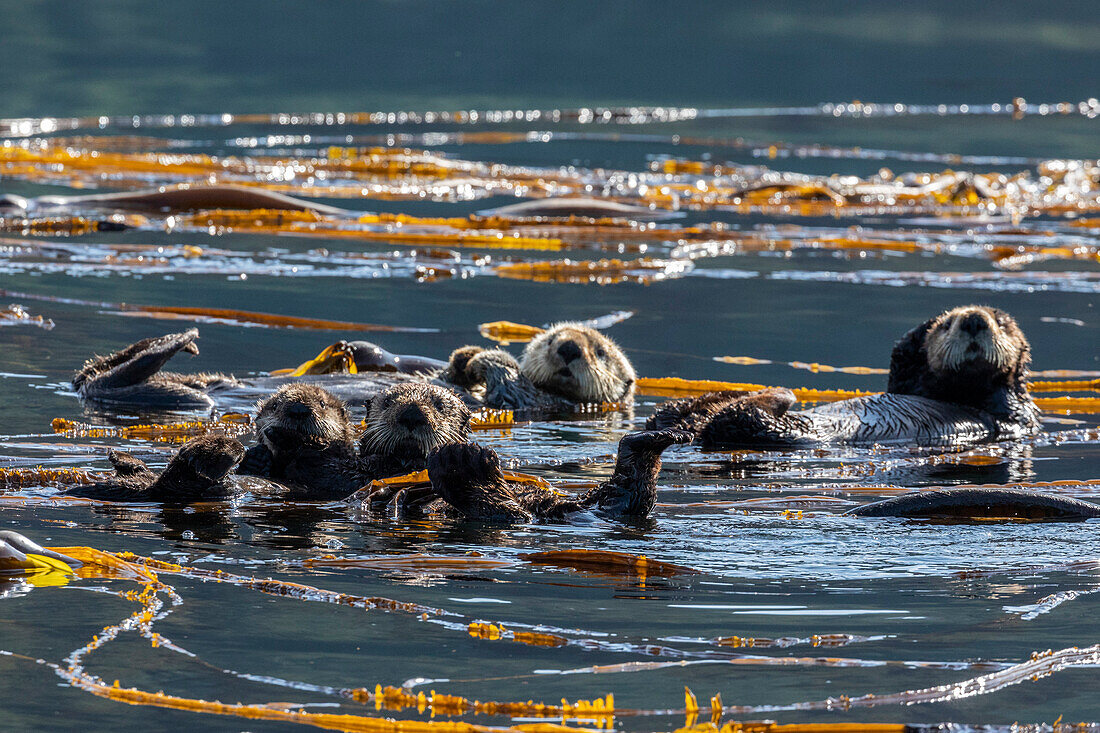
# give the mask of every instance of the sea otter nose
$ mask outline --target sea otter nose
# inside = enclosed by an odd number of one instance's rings
[[[582,356],[582,352],[579,346],[574,341],[566,341],[558,347],[557,352],[566,365]]]
[[[426,420],[425,416],[419,407],[415,405],[408,405],[398,416],[397,421],[400,425],[409,430],[413,430],[426,424]]]
[[[968,314],[960,321],[959,326],[963,331],[971,335],[975,335],[988,328],[986,320],[980,313],[973,312]]]
[[[287,415],[296,418],[301,419],[307,417],[310,413],[310,408],[304,404],[299,402],[295,402],[289,404],[286,408]]]

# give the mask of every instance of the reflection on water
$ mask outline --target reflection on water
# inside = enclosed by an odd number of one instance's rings
[[[609,42],[600,18],[623,29],[613,4],[561,29],[554,55],[538,44],[565,21],[528,8],[532,46],[468,43],[473,21],[500,14],[475,3],[462,11],[414,3],[323,7],[337,54],[369,5],[380,45],[374,81],[335,78],[325,61],[297,54],[297,96],[273,82],[286,60],[258,69],[241,58],[191,74],[234,20],[166,46],[133,104],[111,80],[94,99],[73,86],[152,54],[137,13],[121,14],[95,43],[117,42],[118,54],[60,80],[61,61],[30,67],[20,56],[29,40],[0,44],[0,63],[24,79],[3,116],[58,120],[92,114],[96,122],[61,132],[72,147],[123,155],[153,152],[233,159],[234,175],[377,217],[274,226],[268,221],[80,213],[125,227],[8,226],[0,242],[0,303],[24,306],[0,317],[1,469],[106,469],[106,449],[119,445],[159,467],[174,445],[120,426],[210,419],[210,414],[120,414],[79,404],[66,381],[86,356],[190,325],[163,318],[199,317],[201,355],[174,359],[174,370],[234,372],[251,386],[220,396],[214,413],[245,412],[276,383],[266,372],[299,364],[340,338],[368,338],[397,353],[442,357],[466,342],[488,345],[477,325],[502,320],[534,325],[633,312],[602,322],[642,374],[827,389],[882,390],[892,342],[931,314],[976,301],[1011,311],[1029,337],[1043,379],[1093,378],[1100,367],[1095,163],[1054,171],[1050,159],[1096,157],[1088,90],[1022,70],[1028,59],[1068,58],[1089,79],[1091,20],[1043,16],[1051,32],[1033,35],[1026,21],[973,22],[974,34],[949,42],[939,16],[890,9],[839,15],[808,7],[785,16],[756,10],[754,41],[810,61],[822,52],[805,38],[844,40],[835,50],[860,69],[876,62],[893,72],[868,86],[931,109],[808,105],[857,95],[835,69],[732,84],[714,35],[741,33],[744,11],[684,12],[667,32],[693,38],[702,72],[687,74],[666,43],[650,43],[650,73],[638,73],[630,32]],[[392,695],[384,713],[354,689],[389,685],[486,701],[590,701],[613,692],[616,728],[665,731],[684,725],[684,686],[696,692],[704,723],[717,692],[729,719],[982,724],[1098,720],[1093,624],[1100,524],[947,524],[840,516],[849,507],[916,487],[1051,482],[1044,489],[1098,501],[1100,417],[1087,407],[1046,414],[1039,437],[964,450],[837,447],[811,451],[709,452],[682,445],[666,451],[656,511],[648,522],[502,526],[438,519],[395,521],[336,504],[283,504],[257,481],[237,501],[179,508],[61,503],[55,486],[6,487],[3,524],[47,545],[124,550],[187,568],[162,571],[157,645],[129,630],[82,659],[87,673],[125,687],[225,702],[284,701],[281,709],[431,719]],[[6,579],[0,589],[0,623],[6,686],[0,697],[14,729],[63,729],[75,718],[122,730],[195,725],[195,713],[124,704],[63,686],[50,666],[134,611],[135,580],[83,578],[57,588]],[[475,433],[511,467],[563,485],[609,477],[618,438],[642,424],[661,400],[640,396],[632,412],[585,413]],[[503,247],[470,215],[554,188],[592,184],[600,194],[672,208],[694,200],[701,208],[641,226],[508,224]],[[19,170],[7,148],[0,191],[29,197],[201,179],[212,167],[183,171],[165,154],[147,170],[59,167],[50,162]],[[236,117],[130,119],[134,112],[511,108],[575,110],[563,118],[355,120]],[[432,14],[481,74],[449,90],[398,83],[410,73],[451,67],[455,51],[407,54],[407,28]],[[367,146],[424,148],[420,161],[452,170],[373,171],[364,178],[327,179]],[[684,567],[670,572],[535,562],[529,553],[579,549],[632,553]],[[904,184],[911,189],[951,179],[948,194],[923,192],[920,206],[866,203],[908,170],[936,175]],[[98,25],[75,8],[35,32],[66,49]],[[258,313],[397,328],[392,331],[311,330],[248,318]],[[434,718],[498,725],[527,721],[529,711],[439,710]],[[322,378],[356,406],[394,376]],[[601,125],[587,94],[608,102],[699,105],[632,112]],[[584,52],[615,75],[560,76],[558,56]],[[337,595],[423,605],[425,616],[380,604],[333,602]],[[221,318],[159,312],[141,306],[221,308]],[[706,198],[736,180],[747,208]],[[1015,55],[1003,70],[987,58],[1011,37]],[[250,582],[252,576],[311,586],[288,593]],[[799,114],[735,110],[760,103],[804,107]],[[51,429],[55,417],[111,430]],[[239,731],[233,718],[202,716],[202,725]],[[254,719],[248,730],[285,729],[274,720]],[[670,10],[644,6],[655,28]],[[1040,103],[1087,100],[1066,112]],[[31,29],[38,10],[12,11]],[[498,79],[501,57],[520,67]],[[749,191],[749,179],[783,185]],[[1033,651],[1080,649],[1032,659]]]

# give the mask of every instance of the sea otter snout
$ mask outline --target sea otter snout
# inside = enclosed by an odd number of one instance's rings
[[[258,411],[256,419],[256,432],[266,444],[271,442],[271,430],[293,433],[303,438],[325,443],[340,440],[346,437],[349,431],[348,414],[343,402],[327,391],[315,385],[300,383],[294,383],[282,387],[273,395],[258,403]]]
[[[632,396],[636,375],[629,361],[618,346],[609,338],[592,328],[576,323],[562,323],[554,326],[531,341],[524,352],[521,361],[521,372],[538,387],[576,402],[613,402],[627,400]]]
[[[365,431],[360,441],[361,453],[365,455],[401,452],[426,456],[431,450],[450,443],[463,442],[467,439],[471,414],[461,399],[445,388],[425,383],[406,383],[390,387],[372,400],[368,409]]]
[[[997,371],[1007,371],[1018,361],[1026,345],[1026,341],[1015,322],[1007,314],[982,306],[963,306],[946,312],[933,320],[925,340],[925,346],[929,367],[936,372],[956,371],[985,364]]]

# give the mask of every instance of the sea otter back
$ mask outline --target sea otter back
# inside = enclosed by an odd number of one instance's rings
[[[1100,516],[1100,505],[1071,498],[1014,489],[980,488],[958,488],[952,489],[919,491],[852,509],[845,513],[852,516],[918,518],[951,520],[1076,521]]]

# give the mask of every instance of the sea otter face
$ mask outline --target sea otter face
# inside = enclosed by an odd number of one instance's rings
[[[182,462],[197,478],[207,480],[214,484],[221,482],[242,459],[245,452],[244,446],[236,439],[220,435],[207,435],[192,439],[182,446],[173,463]]]
[[[256,433],[273,452],[278,452],[266,435],[266,431],[270,428],[298,435],[304,440],[317,443],[328,443],[346,440],[350,434],[349,416],[344,403],[326,390],[315,385],[299,383],[283,386],[274,394],[258,403],[258,411],[255,423]]]
[[[467,440],[471,413],[461,399],[445,388],[425,383],[406,383],[393,386],[376,396],[369,405],[365,430],[360,443],[362,453],[388,455],[396,453],[411,453],[423,456],[435,448],[452,443],[462,443]]]
[[[578,402],[596,403],[621,401],[629,398],[633,390],[636,375],[628,359],[614,342],[596,330],[576,323],[562,323],[554,326],[531,341],[523,353],[521,367],[523,374],[540,388]]]
[[[964,306],[947,311],[934,319],[925,337],[925,349],[929,366],[934,373],[940,373],[988,369],[1005,374],[1011,373],[1029,346],[1025,337],[1012,317],[999,310],[982,306]]]

